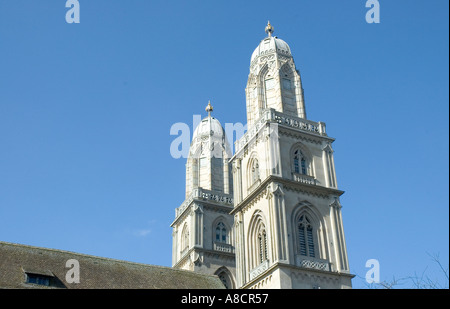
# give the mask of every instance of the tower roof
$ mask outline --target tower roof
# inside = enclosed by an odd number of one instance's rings
[[[204,137],[207,136],[212,135],[216,137],[223,137],[224,135],[224,130],[220,122],[215,118],[209,115],[202,120],[194,131],[192,140],[194,141],[198,138]]]
[[[211,112],[213,111],[213,107],[210,101],[208,101],[208,104],[205,110],[208,112],[208,116],[203,119],[195,129],[193,134],[192,141],[201,140],[202,137],[208,136],[212,136],[221,138],[225,136],[224,130],[220,122],[215,118],[211,116]]]
[[[254,51],[251,58],[251,63],[258,57],[275,51],[279,54],[292,57],[290,48],[288,44],[283,40],[275,36],[271,36],[274,31],[273,27],[269,22],[266,28],[266,32],[269,36],[262,40],[258,46]]]

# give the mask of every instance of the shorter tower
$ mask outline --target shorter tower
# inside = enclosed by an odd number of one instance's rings
[[[171,225],[173,229],[173,267],[209,274],[218,275],[228,288],[235,288],[235,263],[233,227],[233,216],[229,214],[233,208],[232,175],[229,162],[231,156],[230,149],[224,130],[219,121],[211,115],[213,108],[210,102],[206,108],[208,116],[203,119],[194,131],[186,166],[186,194],[185,201],[176,210],[175,219]]]

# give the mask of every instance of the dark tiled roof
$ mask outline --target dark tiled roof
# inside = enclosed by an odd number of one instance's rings
[[[36,288],[47,287],[26,282],[26,273],[52,277],[52,282],[57,282],[53,286],[73,289],[181,289],[224,289],[223,284],[217,276],[209,275],[166,267],[143,264],[93,256],[71,252],[10,243],[0,242],[0,288]],[[66,262],[70,259],[76,259],[79,263],[80,283],[67,283],[65,277],[71,267],[66,267]]]

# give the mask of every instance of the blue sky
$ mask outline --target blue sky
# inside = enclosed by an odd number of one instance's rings
[[[428,254],[440,254],[440,261],[448,268],[449,238],[449,65],[448,0],[380,1],[380,24],[367,24],[365,0],[337,1],[208,1],[80,0],[81,23],[66,24],[65,0],[0,0],[0,241],[27,244],[151,264],[171,266],[171,225],[177,207],[183,202],[185,189],[185,159],[171,158],[170,145],[175,137],[170,135],[170,127],[178,121],[192,125],[193,114],[202,114],[209,99],[213,102],[215,116],[223,123],[246,122],[245,93],[251,54],[265,34],[264,27],[269,19],[277,35],[289,44],[303,81],[308,119],[326,122],[328,135],[336,138],[334,145],[338,187],[346,192],[342,197],[344,225],[354,286],[364,288],[365,264],[368,259],[379,259],[382,280],[425,274],[435,281],[448,284]],[[401,287],[411,286],[405,280]]]

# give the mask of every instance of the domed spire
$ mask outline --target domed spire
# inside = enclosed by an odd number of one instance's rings
[[[274,28],[273,27],[270,23],[270,21],[268,21],[268,23],[265,29],[265,31],[268,35],[268,37],[272,37],[271,36],[274,31]]]
[[[255,122],[259,119],[263,110],[268,108],[272,108],[279,112],[306,119],[305,107],[300,75],[296,68],[289,45],[281,39],[273,35],[274,29],[269,20],[265,29],[267,36],[261,41],[252,54],[250,61],[250,72],[246,90],[247,112],[247,124],[249,128]]]

